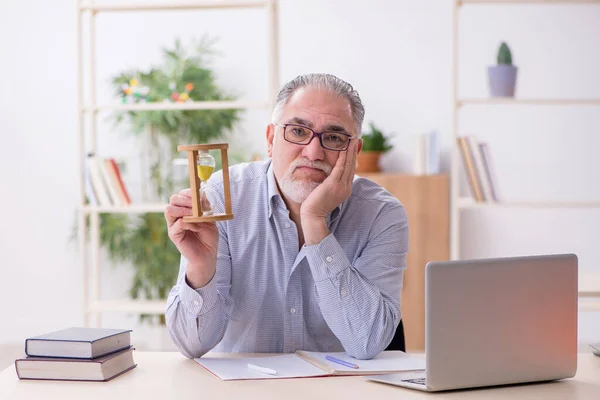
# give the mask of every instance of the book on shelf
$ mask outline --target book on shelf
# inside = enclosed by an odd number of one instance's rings
[[[494,165],[488,143],[479,143],[479,151],[480,151],[483,163],[483,168],[489,187],[491,198],[494,202],[498,202],[498,185],[496,172],[494,168]]]
[[[222,380],[269,379],[332,376],[363,375],[381,374],[407,371],[424,370],[426,359],[409,355],[401,351],[384,351],[370,360],[359,360],[352,357],[343,352],[334,352],[328,353],[305,351],[298,350],[294,353],[261,357],[244,357],[238,358],[206,357],[196,358],[195,361]],[[343,363],[331,361],[331,356]],[[349,367],[353,363],[357,368]]]
[[[89,359],[41,357],[29,356],[15,360],[15,367],[17,375],[19,379],[82,381],[108,381],[136,367],[133,355],[134,348],[130,347],[101,357]]]
[[[90,205],[97,205],[105,207],[116,206],[120,207],[130,205],[131,200],[118,165],[114,158],[104,158],[90,152],[87,157],[87,165],[85,169],[86,175],[86,181],[90,181],[91,188],[86,188],[86,194],[89,200]]]
[[[429,131],[431,132],[419,134],[415,136],[415,153],[413,169],[415,175],[431,175],[438,174],[440,171],[439,136],[436,130]]]
[[[93,193],[95,194],[97,204],[103,207],[107,207],[112,205],[111,198],[110,200],[108,189],[105,184],[102,172],[98,158],[95,154],[91,153],[87,155],[87,166],[86,170],[89,174],[93,189]]]
[[[470,191],[476,202],[497,202],[497,179],[493,169],[490,151],[487,143],[480,143],[473,134],[466,136],[457,137],[457,143],[461,157],[463,169],[466,175]]]
[[[116,187],[122,202],[126,205],[131,205],[131,200],[121,175],[118,164],[114,158],[107,158],[105,162],[110,172],[111,177],[113,182]]]
[[[25,352],[27,356],[87,359],[92,359],[129,348],[131,345],[131,330],[121,329],[88,328],[82,327],[71,327],[64,329],[48,333],[33,337],[27,338],[25,342]]]

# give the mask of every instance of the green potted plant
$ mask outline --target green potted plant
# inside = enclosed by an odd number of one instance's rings
[[[498,50],[497,59],[497,65],[489,66],[488,69],[488,76],[490,92],[492,97],[514,97],[517,77],[517,67],[513,66],[511,50],[505,42],[502,42]]]
[[[382,154],[390,150],[393,146],[388,143],[388,137],[385,136],[382,131],[375,126],[373,122],[369,122],[369,126],[370,130],[362,135],[361,138],[363,143],[361,152],[357,155],[357,165],[356,172],[359,173],[379,172],[381,170],[379,164],[380,158]]]
[[[100,241],[113,262],[129,262],[135,271],[129,294],[132,299],[164,300],[177,278],[180,254],[168,237],[163,213],[147,213],[138,215],[118,214],[101,214]],[[184,143],[205,143],[224,137],[240,119],[240,110],[175,110],[121,111],[114,115],[116,123],[125,123],[134,135],[149,135],[151,143],[150,183],[153,201],[167,202],[174,189],[179,184],[171,173],[172,160],[181,156],[176,145]],[[217,84],[212,70],[207,65],[207,56],[211,54],[211,43],[204,40],[185,48],[178,39],[172,48],[163,49],[164,62],[160,66],[146,70],[134,70],[123,72],[114,77],[112,81],[115,92],[123,103],[165,102],[176,103],[199,101],[235,100],[234,96],[226,94]],[[164,316],[160,315],[160,322],[164,324]],[[189,179],[186,174],[185,179],[189,187]]]

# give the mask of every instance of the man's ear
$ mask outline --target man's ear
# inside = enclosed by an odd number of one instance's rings
[[[267,149],[268,155],[271,159],[272,155],[272,152],[275,133],[275,128],[273,124],[268,124],[267,127],[266,131]]]
[[[358,141],[357,146],[358,144],[357,154],[360,153],[361,150],[363,145],[363,141],[362,139],[358,139]]]

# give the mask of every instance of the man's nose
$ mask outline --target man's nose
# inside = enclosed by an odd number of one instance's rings
[[[315,136],[312,140],[308,145],[304,146],[303,152],[303,156],[311,160],[323,160],[325,152],[322,146],[321,146],[319,137]]]

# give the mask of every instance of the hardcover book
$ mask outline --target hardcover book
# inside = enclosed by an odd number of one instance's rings
[[[122,350],[129,348],[131,344],[131,340],[130,336],[131,330],[75,327],[69,328],[33,337],[26,339],[25,346],[25,352],[27,356],[48,357],[63,357],[68,358],[91,359],[99,357]]]
[[[133,357],[133,352],[134,348],[130,348],[98,358],[92,359],[72,359],[66,358],[32,357],[30,356],[15,360],[15,368],[19,379],[54,380],[87,381],[108,381],[136,367]]]

